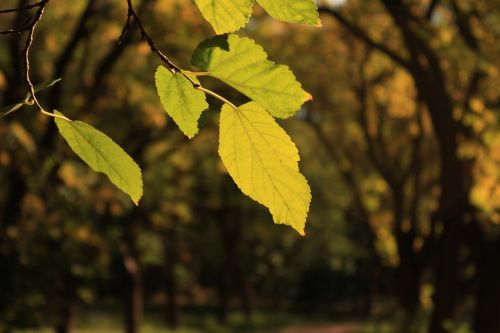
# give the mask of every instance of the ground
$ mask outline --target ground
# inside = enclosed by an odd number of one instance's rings
[[[317,325],[309,326],[301,326],[282,329],[277,331],[276,333],[356,333],[362,331],[362,326],[360,323],[352,322],[342,322],[344,323],[326,324]]]

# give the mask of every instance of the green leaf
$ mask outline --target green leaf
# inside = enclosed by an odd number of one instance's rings
[[[8,105],[1,108],[0,109],[0,118],[2,118],[13,112],[14,112],[21,108],[26,103],[15,103],[17,104]]]
[[[298,164],[299,158],[297,148],[286,133],[260,105],[254,102],[250,102],[234,109],[226,104],[222,107],[220,118],[220,139],[219,154],[229,173],[242,192],[258,202],[269,208],[275,222],[290,225],[301,234],[304,234],[304,229],[311,198],[310,189],[306,180],[299,170]]]
[[[310,95],[302,89],[300,84],[287,66],[275,64],[267,59],[267,55],[262,48],[249,38],[243,38],[232,34],[217,36],[201,43],[195,51],[192,58],[192,64],[208,72],[212,76],[221,80],[257,102],[275,117],[284,118],[290,117],[298,110],[304,102],[311,99]]]
[[[212,26],[217,34],[220,34],[230,32],[234,32],[245,26],[249,19],[252,13],[253,0],[194,0],[200,10],[203,16]]]
[[[25,105],[33,105],[30,103],[28,103],[31,97],[31,92],[28,92],[23,101],[21,101],[17,103],[5,106],[0,108],[0,118],[2,118],[16,111]],[[59,78],[58,79],[52,80],[39,84],[34,87],[35,93],[48,88],[52,86],[63,79]]]
[[[141,171],[139,167],[127,153],[110,138],[103,133],[91,126],[81,121],[69,121],[58,118],[54,118],[60,133],[75,153],[94,170],[106,174],[115,185],[130,196],[133,202],[137,205],[143,193],[143,185]],[[56,114],[63,115],[59,112],[55,111]]]
[[[44,90],[54,85],[62,80],[62,78],[59,78],[51,80],[39,84],[35,85],[34,89],[36,93],[40,91]]]
[[[265,9],[267,13],[276,19],[287,22],[294,23],[309,24],[307,25],[321,26],[319,15],[315,2],[312,0],[257,0],[260,5]]]
[[[165,110],[173,119],[182,131],[190,138],[198,133],[198,121],[202,112],[208,108],[205,93],[195,89],[192,83],[182,73],[173,73],[163,66],[159,66],[155,75],[155,80],[158,93],[162,104]],[[195,77],[191,79],[196,83],[200,84]]]
[[[34,88],[35,93],[37,93],[50,87],[54,85],[62,80],[62,78],[58,78],[58,79],[51,80],[35,85]],[[26,96],[24,101],[27,102],[31,97],[31,92],[28,92]]]

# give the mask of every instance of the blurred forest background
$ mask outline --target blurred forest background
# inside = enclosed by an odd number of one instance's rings
[[[161,63],[150,52],[135,23],[121,44],[117,43],[126,18],[126,0],[52,0],[37,29],[31,55],[32,77],[36,83],[62,77],[62,81],[38,94],[43,105],[94,125],[119,143],[144,169],[145,194],[137,208],[105,178],[82,163],[58,135],[52,120],[27,107],[0,120],[0,332],[171,332],[319,332],[326,333],[371,332],[453,332],[500,333],[500,2],[496,0],[356,0],[319,2],[323,27],[313,28],[276,22],[256,6],[254,16],[241,34],[250,36],[265,48],[273,61],[289,65],[305,89],[315,97],[293,119],[282,122],[301,152],[301,167],[312,188],[313,199],[304,238],[289,228],[273,224],[270,213],[239,191],[222,166],[217,153],[219,101],[210,100],[211,109],[203,114],[201,133],[189,141],[163,111],[154,86],[154,69]],[[189,59],[198,42],[214,34],[191,0],[136,0],[136,9],[156,44],[184,68],[189,68]],[[25,34],[0,35],[0,106],[20,101],[26,95],[21,56]],[[0,31],[24,26],[34,11],[0,14]],[[244,97],[213,80],[206,84],[239,105]],[[1,0],[0,10],[30,4],[28,0]]]

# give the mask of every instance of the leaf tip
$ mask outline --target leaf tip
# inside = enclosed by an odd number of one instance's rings
[[[198,128],[197,127],[195,131],[183,131],[185,135],[186,135],[189,140],[191,140],[197,135],[199,131],[198,132]]]
[[[135,206],[138,207],[141,199],[142,198],[142,194],[140,197],[136,198],[132,198],[132,200]]]
[[[306,235],[305,231],[303,229],[301,230],[297,230],[300,236],[305,237]]]
[[[313,100],[313,96],[309,93],[306,92],[305,97],[305,101],[311,101]]]
[[[316,27],[321,28],[322,27],[322,23],[320,19],[319,18],[315,25]]]

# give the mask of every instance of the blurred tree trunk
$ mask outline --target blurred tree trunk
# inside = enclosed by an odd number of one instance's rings
[[[469,206],[469,196],[471,180],[471,172],[467,163],[458,157],[458,142],[462,129],[460,125],[453,117],[453,103],[447,90],[445,78],[438,56],[418,32],[418,26],[413,25],[409,8],[400,0],[393,1],[387,0],[381,0],[385,7],[399,29],[410,57],[406,65],[409,72],[413,78],[419,97],[427,106],[440,146],[441,168],[440,176],[441,194],[438,211],[439,219],[443,226],[443,233],[440,243],[435,272],[436,278],[435,284],[434,307],[430,327],[430,333],[446,333],[443,323],[447,320],[456,320],[456,312],[460,297],[460,269],[459,265],[460,241],[460,231],[464,223],[464,215]]]
[[[479,261],[477,265],[477,273],[478,283],[476,293],[476,307],[474,317],[474,333],[496,333],[500,332],[500,239],[490,243],[488,240],[484,239],[483,251],[480,252]]]
[[[60,318],[55,330],[56,333],[74,333],[76,329],[76,319],[78,300],[78,287],[79,283],[78,279],[69,272],[65,276],[63,283],[63,289],[60,296],[61,302],[59,310]]]
[[[252,320],[253,309],[252,302],[252,285],[245,278],[240,265],[237,263],[236,270],[236,275],[238,283],[239,292],[241,299],[242,309],[245,317],[245,321],[249,324]]]
[[[403,308],[408,319],[413,317],[420,305],[419,300],[423,267],[427,262],[421,259],[422,255],[414,250],[414,242],[417,235],[419,220],[417,211],[422,197],[420,189],[420,174],[421,170],[420,149],[422,138],[422,134],[414,139],[410,148],[411,156],[411,162],[405,168],[400,156],[388,156],[387,144],[380,135],[374,135],[370,133],[368,112],[369,106],[368,96],[374,80],[378,82],[379,78],[368,79],[364,69],[365,65],[369,58],[370,52],[367,52],[360,66],[360,83],[354,87],[360,105],[359,120],[367,146],[368,154],[374,167],[388,186],[392,202],[393,234],[396,241],[399,264],[396,270],[397,278],[397,295],[399,299],[399,303]],[[412,194],[404,192],[412,176],[414,181]],[[377,109],[379,116],[377,127],[384,123],[382,114],[387,110]],[[421,129],[421,117],[417,115],[417,121]],[[419,102],[417,102],[417,112],[421,111]],[[379,128],[379,132],[383,132],[383,128]],[[364,207],[365,214],[369,211]]]
[[[179,260],[179,255],[178,226],[179,221],[175,220],[173,222],[172,228],[168,230],[165,249],[165,285],[167,297],[166,312],[166,322],[171,329],[176,329],[180,323],[180,310],[178,302],[178,293],[177,280],[175,272],[175,267]]]
[[[361,229],[366,233],[366,239],[361,241],[362,245],[369,249],[370,257],[366,265],[366,275],[371,284],[367,286],[363,312],[367,314],[372,313],[373,303],[373,298],[378,281],[379,275],[379,270],[381,266],[381,259],[376,248],[377,235],[370,224],[370,215],[363,201],[362,196],[361,187],[352,168],[339,168],[339,172],[342,180],[346,186],[350,188],[353,196],[352,209],[355,213],[351,213],[349,209],[344,211],[348,219],[359,222]],[[313,129],[317,137],[329,156],[336,165],[341,165],[341,152],[337,145],[330,140],[321,126],[316,122],[309,118],[307,122]]]
[[[460,300],[460,271],[459,260],[461,233],[465,222],[464,215],[470,210],[469,195],[471,187],[471,171],[469,162],[460,159],[458,155],[458,149],[460,137],[464,132],[462,125],[454,119],[453,112],[454,106],[450,95],[447,90],[446,79],[438,55],[432,48],[429,41],[422,32],[425,28],[425,21],[417,20],[404,1],[400,0],[379,0],[382,4],[400,32],[406,52],[402,52],[403,55],[384,44],[374,40],[360,28],[346,19],[339,13],[331,9],[322,10],[332,16],[358,39],[371,48],[376,49],[384,54],[410,74],[414,82],[419,100],[423,102],[429,112],[440,149],[440,183],[441,191],[438,210],[436,214],[438,222],[436,225],[441,226],[443,230],[437,250],[437,259],[435,273],[435,282],[434,309],[430,325],[430,333],[446,333],[442,324],[447,320],[455,321],[457,307]]]
[[[415,229],[418,227],[414,225],[409,226],[407,230],[403,230],[404,216],[404,197],[402,183],[397,186],[391,186],[393,199],[393,211],[395,230],[392,232],[396,235],[397,248],[400,261],[397,271],[397,282],[399,302],[403,307],[407,316],[410,318],[416,313],[420,305],[420,300],[421,282],[423,270],[418,260],[419,254],[414,251],[413,245],[415,237]]]
[[[137,229],[132,219],[125,228],[121,250],[123,262],[127,276],[125,295],[125,321],[126,333],[139,333],[142,324],[143,316],[143,287],[142,274],[139,261],[137,245]]]
[[[233,268],[234,259],[233,261],[234,251],[234,240],[229,229],[230,229],[229,223],[231,223],[229,213],[223,208],[219,215],[222,217],[218,221],[219,223],[223,247],[223,258],[222,269],[220,274],[219,287],[218,289],[219,297],[218,321],[224,325],[227,321],[229,306],[229,298],[234,266]],[[225,209],[229,209],[227,206]]]
[[[239,250],[239,244],[242,238],[241,227],[241,212],[239,207],[234,207],[230,204],[223,206],[218,213],[221,238],[224,254],[219,284],[219,305],[218,318],[221,323],[226,323],[229,307],[229,301],[232,289],[236,286],[239,292],[243,311],[247,320],[250,321],[252,310],[250,293],[246,279],[244,278],[238,256],[240,255]],[[230,196],[230,190],[225,187],[223,195]],[[229,199],[224,200],[229,202]]]
[[[419,296],[420,298],[421,284],[421,271],[416,267],[412,266],[410,262],[402,262],[397,269],[398,271],[398,291],[399,302],[404,308],[406,313],[411,316],[414,314],[419,307],[420,303]]]
[[[5,230],[8,224],[14,224],[17,220],[18,216],[21,212],[21,208],[22,200],[27,190],[21,166],[22,162],[17,163],[15,158],[9,167],[2,171],[8,174],[7,179],[8,183],[3,185],[2,189],[7,193],[5,201],[0,206],[0,242],[3,242],[4,235]],[[20,38],[11,38],[9,42],[9,54],[11,61],[5,73],[8,82],[7,87],[2,96],[2,105],[7,105],[16,103],[23,99],[27,90],[24,83],[24,77],[22,65],[22,60],[20,55],[24,46],[24,41]],[[25,18],[23,12],[18,12],[12,22],[12,27],[20,27]],[[27,6],[28,0],[19,0],[16,6],[21,7]],[[1,120],[5,125],[11,121],[11,117],[7,117]],[[8,273],[9,269],[4,269],[0,265],[0,271]]]
[[[225,265],[220,278],[218,292],[219,299],[219,303],[217,313],[217,318],[220,324],[226,324],[227,322],[228,311],[229,301],[230,275],[229,268]]]

